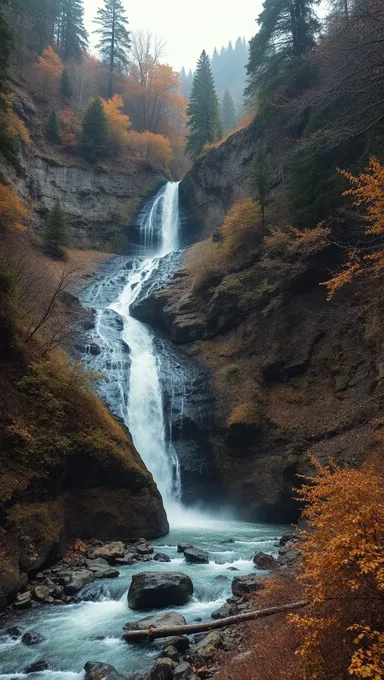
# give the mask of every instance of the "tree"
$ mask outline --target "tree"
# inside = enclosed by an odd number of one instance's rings
[[[79,61],[81,60],[83,51],[86,49],[88,40],[86,31],[83,24],[84,10],[82,0],[61,0],[60,13],[58,44],[58,48],[65,61],[72,59]]]
[[[71,79],[68,70],[64,68],[61,75],[60,86],[60,91],[62,96],[67,99],[71,99],[73,95],[73,88]]]
[[[236,112],[234,102],[232,97],[227,88],[222,99],[221,114],[221,118],[224,135],[231,130],[234,126],[236,121]]]
[[[54,207],[49,216],[43,238],[44,248],[46,253],[54,257],[63,257],[63,247],[68,246],[69,242],[69,232],[66,218],[62,210],[59,202],[56,202]]]
[[[210,144],[219,140],[221,136],[221,129],[219,113],[219,105],[216,93],[208,56],[204,49],[198,62],[194,79],[191,97],[187,111],[189,117],[188,124],[190,131],[187,142],[187,152],[193,157],[197,157],[203,149],[206,144]]]
[[[88,107],[84,116],[82,125],[81,142],[80,147],[85,156],[92,162],[93,162],[106,155],[108,144],[108,122],[100,99],[95,99]]]
[[[63,68],[62,60],[56,52],[50,47],[46,48],[34,66],[34,72],[36,80],[36,88],[40,96],[44,103],[58,95],[60,78]]]
[[[50,140],[57,141],[60,129],[59,120],[57,114],[54,109],[49,116],[46,126],[46,135]]]
[[[265,228],[265,209],[270,203],[270,197],[272,188],[272,184],[270,172],[268,164],[267,155],[264,149],[261,148],[256,152],[252,169],[252,177],[251,182],[255,200],[259,204],[261,211],[262,223],[262,227]]]
[[[250,53],[247,67],[248,83],[246,94],[251,98],[265,96],[276,89],[283,81],[286,85],[288,79],[294,87],[298,88],[297,78],[303,84],[305,76],[300,67],[306,68],[301,58],[315,43],[315,37],[319,30],[320,25],[314,13],[313,6],[318,0],[264,0],[263,9],[257,20],[260,28],[250,42]],[[292,67],[298,67],[298,73]]]
[[[108,142],[109,152],[111,155],[123,153],[126,149],[129,142],[129,135],[128,131],[131,126],[131,124],[128,116],[122,113],[122,109],[124,104],[122,97],[116,94],[110,99],[106,101],[102,99],[102,104],[108,125]]]
[[[10,92],[9,66],[13,47],[13,37],[11,29],[1,9],[4,4],[4,0],[0,0],[0,153],[10,162],[17,167],[16,150],[14,140],[9,136],[7,128],[9,108],[8,99]]]
[[[59,118],[59,126],[60,128],[58,136],[61,144],[71,151],[77,148],[79,132],[80,132],[80,122],[78,117],[71,107],[66,107],[60,111]]]
[[[108,98],[111,98],[113,94],[113,78],[115,70],[123,70],[128,64],[128,52],[130,48],[130,35],[127,29],[128,21],[126,17],[125,10],[122,0],[104,0],[104,7],[98,9],[95,23],[101,27],[94,32],[100,34],[100,38],[97,47],[99,49],[102,60],[108,64],[109,73]]]

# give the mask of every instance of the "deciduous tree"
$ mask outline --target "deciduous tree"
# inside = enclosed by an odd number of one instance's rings
[[[35,81],[37,90],[41,99],[46,103],[56,97],[58,96],[59,90],[60,79],[63,68],[63,64],[61,59],[57,53],[49,46],[38,59],[34,67]]]

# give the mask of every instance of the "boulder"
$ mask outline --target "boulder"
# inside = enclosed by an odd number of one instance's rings
[[[32,646],[40,643],[45,640],[44,636],[37,632],[32,632],[30,633],[28,632],[23,635],[21,639],[22,643],[28,646]]]
[[[187,624],[185,618],[180,614],[176,612],[168,612],[164,614],[144,617],[144,618],[132,623],[127,623],[124,627],[124,631],[145,630],[149,628],[166,628],[178,626]],[[173,645],[177,647],[177,645]]]
[[[209,564],[209,553],[205,551],[194,548],[186,548],[184,551],[184,556],[186,561],[190,563],[205,564]]]
[[[237,597],[241,597],[248,594],[255,593],[263,587],[263,583],[257,575],[253,574],[248,575],[235,577],[232,582],[232,591],[233,595]]]
[[[167,658],[158,658],[155,662],[151,670],[150,675],[150,680],[170,680],[173,676],[173,669],[175,664],[171,659]]]
[[[180,654],[178,650],[172,645],[166,645],[163,650],[160,657],[164,657],[172,659],[174,661],[178,661]]]
[[[168,555],[159,552],[155,554],[153,559],[156,561],[162,562],[166,562],[167,563],[171,561],[170,557]]]
[[[100,346],[98,344],[94,343],[92,343],[89,347],[89,351],[91,355],[96,356],[100,354],[101,352]]]
[[[39,585],[34,588],[33,592],[33,596],[36,601],[44,602],[50,595],[50,591],[48,587],[43,585]]]
[[[184,551],[188,548],[192,548],[194,547],[190,544],[184,543],[179,543],[177,547],[177,552],[180,553],[184,553]]]
[[[166,645],[171,645],[177,649],[180,653],[184,653],[185,652],[189,649],[190,645],[190,643],[188,637],[184,636],[172,636],[174,637],[167,638],[166,642],[168,644]]]
[[[27,667],[25,668],[24,672],[25,674],[36,673],[44,671],[49,669],[49,665],[48,664],[45,660],[41,659],[34,662]]]
[[[224,544],[231,544],[235,542],[236,541],[232,538],[231,537],[224,539],[219,543]]]
[[[256,567],[261,570],[267,570],[272,569],[276,566],[277,562],[273,556],[264,552],[260,551],[261,552],[257,552],[253,558],[253,561]]]
[[[111,665],[100,662],[94,662],[90,661],[85,664],[84,668],[85,672],[85,680],[127,680],[127,676],[120,673]]]
[[[215,578],[216,581],[227,581],[230,579],[227,576],[223,575],[217,575]]]
[[[148,544],[140,544],[136,546],[136,553],[142,556],[147,555],[149,555],[153,554],[154,550],[152,546]]]
[[[27,608],[31,606],[32,595],[30,591],[27,591],[23,593],[19,593],[16,597],[13,604],[15,608],[22,609]]]
[[[297,535],[296,531],[294,531],[290,530],[285,532],[280,539],[279,544],[281,546],[283,546],[290,541],[294,539],[297,539]]]
[[[62,583],[64,587],[65,594],[70,595],[76,594],[85,586],[93,581],[95,577],[92,571],[85,569],[80,569],[80,570],[69,572],[70,580],[69,582]],[[65,575],[62,579],[66,579]]]
[[[133,575],[128,593],[128,604],[133,609],[147,609],[160,608],[175,605],[183,605],[187,603],[193,593],[193,584],[189,576],[178,572],[143,572]]]
[[[115,558],[114,562],[115,560],[116,565],[122,565],[120,566],[128,565],[130,565],[129,566],[133,564],[135,560],[135,555],[132,553],[128,552],[127,554],[126,552],[122,558]]]
[[[193,673],[191,665],[185,661],[180,662],[175,668],[173,672],[173,675],[176,680],[184,680],[184,678],[190,678],[190,677]]]
[[[277,561],[277,564],[282,566],[287,565],[291,565],[295,563],[298,559],[300,556],[300,551],[296,550],[289,550],[284,548],[284,552],[280,553],[281,548],[279,551],[279,557]]]
[[[109,562],[117,558],[123,558],[125,553],[124,544],[120,541],[115,541],[96,548],[92,552],[89,557],[93,559],[98,558],[103,558]]]
[[[22,629],[18,626],[13,626],[5,630],[6,635],[7,635],[14,639],[17,639],[22,636]]]
[[[192,653],[193,661],[199,665],[207,664],[211,662],[214,656],[217,649],[222,647],[222,635],[216,631],[212,631],[199,642],[197,644]]]
[[[223,605],[218,609],[211,613],[211,618],[216,620],[217,619],[225,618],[232,615],[236,614],[236,608],[233,606],[227,603]]]

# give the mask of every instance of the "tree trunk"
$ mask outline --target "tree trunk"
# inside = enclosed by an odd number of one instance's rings
[[[254,620],[272,615],[305,607],[309,603],[306,601],[300,601],[292,603],[253,611],[223,618],[223,619],[194,624],[190,624],[164,628],[152,628],[141,630],[136,630],[128,631],[123,634],[123,638],[128,642],[136,642],[144,640],[151,641],[158,638],[203,632],[209,631],[248,621]]]

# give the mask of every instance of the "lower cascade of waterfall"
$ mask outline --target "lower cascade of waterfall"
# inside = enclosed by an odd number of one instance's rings
[[[164,338],[130,315],[130,306],[143,292],[149,290],[158,275],[166,278],[178,260],[179,233],[178,185],[169,181],[144,208],[140,217],[140,244],[134,254],[114,258],[103,266],[97,279],[86,292],[85,301],[95,312],[95,325],[89,334],[87,352],[83,359],[90,368],[106,377],[100,384],[100,394],[112,411],[121,417],[131,432],[136,448],[156,481],[163,498],[170,524],[170,532],[167,537],[153,541],[154,547],[169,556],[169,563],[154,561],[119,567],[119,578],[100,579],[88,585],[79,594],[78,603],[57,607],[49,605],[27,610],[6,623],[6,628],[17,624],[25,632],[39,632],[45,637],[38,645],[30,647],[0,631],[0,680],[24,677],[23,670],[38,659],[45,659],[50,669],[32,676],[41,680],[82,680],[86,661],[99,661],[110,664],[123,674],[148,672],[162,645],[161,641],[150,644],[129,645],[121,639],[123,625],[165,610],[133,611],[128,606],[127,593],[133,574],[144,571],[180,571],[190,575],[194,585],[194,595],[186,606],[170,608],[180,612],[189,623],[200,617],[205,620],[231,596],[232,571],[238,575],[254,573],[253,555],[257,551],[276,552],[276,539],[286,527],[236,521],[228,515],[204,512],[183,505],[187,486],[189,503],[195,498],[203,500],[212,471],[207,460],[210,422],[206,375]],[[188,564],[177,550],[178,542],[188,543],[210,552],[209,564]]]

